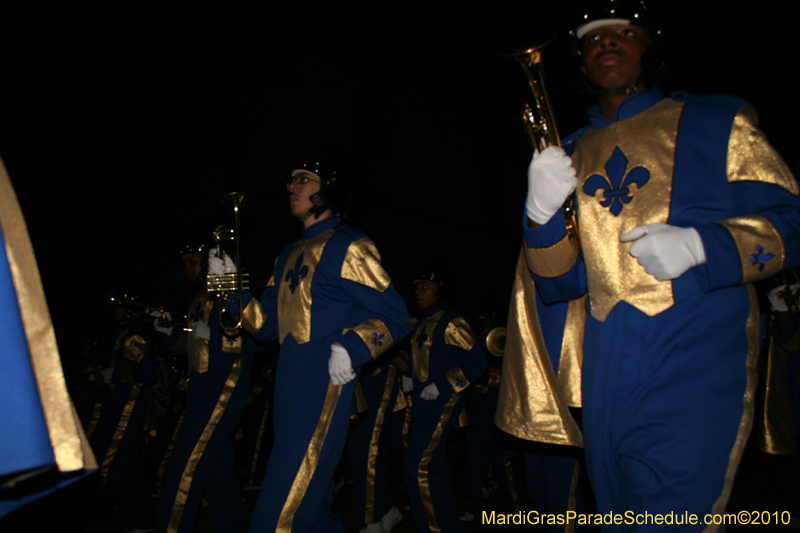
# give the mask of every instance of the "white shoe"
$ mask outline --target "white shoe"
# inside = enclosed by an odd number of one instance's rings
[[[392,529],[403,520],[403,515],[397,507],[393,507],[381,518],[380,524],[386,533],[391,533]]]
[[[475,520],[475,517],[471,512],[467,511],[464,514],[459,517],[459,520],[463,522],[471,522]]]

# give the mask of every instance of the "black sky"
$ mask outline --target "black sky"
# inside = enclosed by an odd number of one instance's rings
[[[473,7],[451,3],[331,3],[322,9],[315,3],[96,4],[80,2],[32,3],[0,13],[2,86],[0,93],[0,151],[25,214],[63,353],[102,307],[103,294],[114,287],[135,292],[148,301],[172,306],[182,280],[177,250],[194,237],[228,221],[216,199],[224,193],[240,189],[254,195],[244,212],[243,242],[256,293],[270,276],[275,256],[298,235],[298,225],[288,214],[285,187],[287,172],[308,155],[322,153],[337,161],[353,186],[356,199],[351,223],[362,228],[377,244],[390,275],[406,295],[415,270],[431,259],[448,263],[467,316],[491,310],[505,313],[521,235],[519,224],[526,186],[525,169],[530,155],[518,121],[518,111],[531,95],[519,65],[496,54],[550,29],[561,33],[546,55],[546,72],[562,136],[582,126],[586,101],[570,88],[575,64],[570,58],[565,31],[577,23],[575,2],[480,3]],[[661,5],[669,62],[678,89],[702,93],[728,93],[747,98],[760,111],[763,129],[793,169],[798,165],[793,61],[797,49],[788,14],[737,10],[733,3],[677,0]]]

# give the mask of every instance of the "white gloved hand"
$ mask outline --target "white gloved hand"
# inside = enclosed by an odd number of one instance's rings
[[[779,312],[788,312],[789,310],[787,303],[780,295],[785,291],[785,286],[780,286],[771,290],[768,294],[768,299],[771,305],[771,310]],[[796,284],[792,284],[789,289],[793,295],[797,294],[798,290],[800,290],[800,285]]]
[[[159,320],[163,314],[158,311],[152,311],[148,314],[154,317],[153,327],[157,331],[168,336],[172,334],[173,328],[171,327],[161,325]],[[171,315],[168,311],[165,315],[166,319],[171,321]]]
[[[217,257],[216,253],[216,249],[209,250],[208,269],[208,273],[212,275],[218,275],[232,273],[236,273],[236,266],[232,259],[227,254],[222,258]]]
[[[351,359],[346,349],[338,344],[331,344],[331,355],[328,363],[329,373],[331,381],[334,385],[344,385],[356,378],[356,374],[352,367]]]
[[[210,328],[205,322],[201,321],[196,321],[191,324],[191,334],[194,339],[208,341],[210,340]]]
[[[413,388],[413,379],[408,377],[402,374],[401,378],[402,388],[404,393],[412,392]]]
[[[684,228],[657,223],[637,227],[619,237],[621,242],[628,242],[637,241],[631,246],[630,253],[646,271],[660,281],[672,280],[679,277],[691,268],[706,263],[706,258],[701,237],[695,228]]]
[[[546,224],[575,190],[577,186],[576,172],[569,157],[561,147],[553,146],[547,148],[539,154],[535,154],[528,168],[528,194],[526,202],[526,210],[528,218],[537,224]]]
[[[440,396],[440,393],[435,383],[431,383],[425,387],[422,391],[420,395],[422,399],[427,400],[434,400]]]
[[[111,379],[113,374],[113,368],[107,368],[102,371],[103,379],[104,383],[111,383]]]

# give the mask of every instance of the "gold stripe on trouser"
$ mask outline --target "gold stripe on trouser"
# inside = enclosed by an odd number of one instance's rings
[[[517,493],[514,482],[513,469],[511,461],[506,457],[506,453],[507,452],[503,451],[503,455],[506,472],[505,472],[507,480],[508,490],[512,497],[515,506],[515,510],[520,511],[522,509],[518,493]]]
[[[390,364],[382,398],[377,412],[370,443],[367,467],[366,492],[365,503],[365,523],[373,523],[376,475],[376,466],[379,447],[379,441],[381,434],[385,415],[394,385],[395,381],[395,367]]]
[[[231,396],[236,386],[242,370],[243,360],[240,358],[235,360],[220,397],[209,420],[192,452],[182,475],[174,503],[167,531],[173,533],[178,531],[182,516],[191,486],[195,470],[213,433],[220,421],[225,411]]]
[[[259,454],[263,440],[263,436],[269,416],[270,402],[269,398],[266,398],[265,403],[264,410],[257,435],[257,438],[250,471],[248,479],[248,485],[255,486],[255,477],[259,458]]]
[[[127,401],[123,409],[116,429],[105,457],[104,457],[100,472],[101,485],[105,484],[110,467],[126,429],[128,426],[133,409],[141,389],[142,385],[138,383],[133,385]]]
[[[436,519],[430,492],[428,465],[432,457],[433,453],[440,441],[446,425],[452,413],[453,407],[460,397],[462,393],[455,393],[450,399],[445,406],[439,421],[432,435],[430,443],[424,452],[418,470],[418,478],[420,493],[423,505],[428,521],[429,527],[432,533],[439,533],[441,532]]]
[[[412,417],[412,395],[408,394],[406,398],[407,406],[405,415],[404,420],[402,432],[403,444],[403,454],[407,453],[409,446],[409,440],[411,427]]]
[[[758,335],[759,327],[759,317],[757,297],[753,285],[747,285],[750,302],[750,312],[746,324],[746,332],[748,340],[748,354],[746,362],[747,383],[743,399],[743,414],[740,422],[737,436],[729,457],[728,467],[726,471],[723,489],[720,495],[713,505],[711,510],[712,514],[724,514],[733,485],[735,476],[752,426],[754,414],[754,397],[757,381],[755,365],[759,349]],[[719,524],[709,524],[703,532],[713,533],[719,529]]]
[[[291,487],[277,524],[276,531],[281,532],[291,532],[295,514],[303,499],[311,479],[314,475],[327,434],[342,390],[342,386],[336,386],[329,382],[324,403],[317,426],[309,444],[302,462]]]
[[[87,426],[86,432],[87,438],[91,438],[98,422],[102,411],[102,403],[96,403],[93,410],[92,416]]]
[[[176,424],[176,426],[164,456],[159,466],[159,469],[157,475],[156,484],[159,494],[163,484],[163,480],[167,464],[173,450],[185,415],[185,411],[183,411],[180,416]]]
[[[567,513],[576,513],[577,507],[577,494],[579,477],[581,469],[581,461],[577,459],[573,470],[573,474],[571,482],[567,507]],[[567,522],[565,529],[565,533],[573,533],[575,529],[575,520]]]

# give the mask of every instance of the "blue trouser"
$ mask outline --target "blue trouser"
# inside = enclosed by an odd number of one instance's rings
[[[217,532],[246,532],[246,525],[239,482],[235,472],[232,442],[232,435],[240,420],[249,395],[249,372],[253,361],[252,356],[246,356],[229,365],[216,366],[201,374],[192,369],[187,394],[187,410],[171,457],[167,466],[157,514],[157,532],[193,532],[202,497],[205,492]]]
[[[463,408],[464,402],[462,392],[448,396],[440,395],[436,400],[423,400],[415,386],[412,411],[412,426],[409,445],[404,462],[404,470],[407,490],[416,528],[418,533],[439,529],[445,533],[462,530],[456,509],[446,452],[446,442]]]

